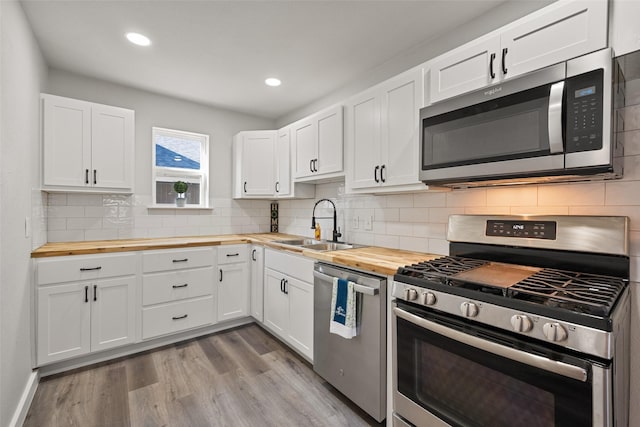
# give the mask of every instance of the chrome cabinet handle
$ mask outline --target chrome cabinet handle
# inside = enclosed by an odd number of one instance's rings
[[[173,289],[184,288],[188,286],[188,285],[186,282],[185,284],[179,285],[173,285],[172,287]]]
[[[507,73],[506,63],[505,61],[508,50],[507,48],[503,48],[502,53],[502,71],[505,76]]]
[[[278,193],[279,193],[280,189],[279,191],[279,182],[276,182],[275,185],[275,192]]]
[[[80,271],[83,272],[88,271],[92,271],[101,270],[102,267],[100,266],[96,267],[88,268],[80,268]]]
[[[587,381],[587,371],[583,368],[516,349],[459,331],[423,318],[410,313],[397,307],[393,307],[393,311],[396,316],[423,328],[456,341],[502,357],[522,363],[537,368],[583,382]]]
[[[188,316],[189,315],[185,314],[181,316],[176,316],[172,317],[172,320],[178,320],[187,318]]]
[[[548,133],[550,153],[562,153],[564,149],[562,125],[562,120],[564,81],[560,81],[552,85],[550,89],[548,113]]]

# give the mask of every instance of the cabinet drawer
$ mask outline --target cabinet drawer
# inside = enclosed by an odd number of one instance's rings
[[[205,267],[212,266],[214,261],[214,253],[213,248],[202,248],[171,250],[172,249],[143,252],[143,272],[169,271],[176,270],[199,267]]]
[[[214,319],[213,300],[212,296],[202,298],[188,301],[172,303],[156,307],[144,308],[142,314],[142,338],[146,339],[158,336],[177,332],[213,323]]]
[[[109,255],[88,255],[59,257],[37,260],[37,277],[36,282],[38,285],[89,280],[135,274],[136,270],[136,254],[132,253]]]
[[[201,269],[183,270],[172,272],[149,274],[143,275],[143,289],[142,293],[143,305],[151,305],[161,303],[202,296],[211,295],[213,290],[213,266]]]
[[[313,268],[314,262],[313,260],[300,255],[295,255],[276,250],[266,249],[265,252],[265,267],[281,272],[308,283],[313,283]]]
[[[249,245],[245,244],[239,245],[222,245],[217,248],[218,254],[218,264],[227,264],[232,263],[243,262],[248,261]]]

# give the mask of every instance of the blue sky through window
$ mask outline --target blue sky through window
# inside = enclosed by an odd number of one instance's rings
[[[198,170],[200,169],[200,163],[201,143],[197,141],[163,135],[157,135],[155,140],[156,162],[156,166]]]

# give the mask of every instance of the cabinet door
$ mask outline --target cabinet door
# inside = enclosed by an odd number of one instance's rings
[[[246,262],[233,264],[220,265],[218,273],[218,306],[217,315],[218,321],[223,321],[242,317],[248,315],[249,305],[249,288],[248,266]]]
[[[252,247],[251,258],[251,296],[250,300],[251,310],[251,316],[262,323],[263,317],[264,297],[263,293],[264,275],[264,247],[255,245]]]
[[[282,274],[269,269],[265,269],[264,284],[264,323],[275,333],[286,339],[286,332],[289,326],[289,300],[282,287],[284,279]]]
[[[90,320],[90,283],[77,283],[75,284],[42,287],[37,290],[37,360],[39,365],[57,361],[89,353],[90,349],[90,335],[91,331]]]
[[[278,130],[276,142],[275,158],[276,170],[275,188],[276,196],[283,197],[287,196],[291,194],[291,155],[290,132],[288,128]]]
[[[521,19],[518,24],[504,31],[501,36],[501,47],[500,56],[502,61],[502,51],[506,49],[504,66],[507,71],[505,77],[509,78],[577,57],[590,52],[607,47],[607,0],[592,1],[582,1],[559,2]]]
[[[372,90],[354,98],[347,106],[346,122],[347,132],[347,144],[349,144],[351,169],[351,188],[365,188],[378,187],[380,183],[380,155],[381,151],[380,142],[381,129],[380,106],[380,99],[378,90]]]
[[[243,135],[242,146],[242,181],[244,195],[251,196],[267,195],[269,196],[274,194],[274,166],[273,162],[274,156],[274,132],[271,131],[267,132],[247,132]]]
[[[384,186],[393,186],[419,183],[419,110],[423,97],[421,69],[419,68],[402,74],[384,84],[382,90],[382,147],[380,180]]]
[[[92,147],[90,181],[94,187],[126,189],[131,189],[133,185],[134,141],[134,111],[126,109],[94,104],[92,108],[91,118],[92,124]]]
[[[291,137],[294,148],[295,160],[295,178],[307,177],[314,174],[314,162],[317,157],[317,147],[316,124],[311,118],[307,118],[292,125],[291,130]]]
[[[306,356],[311,359],[313,358],[313,313],[314,309],[313,302],[313,286],[309,284],[290,277],[286,277],[285,290],[289,299],[289,319],[288,340],[292,345]]]
[[[339,172],[343,171],[343,109],[341,105],[330,109],[315,116],[317,123],[317,146],[318,153],[315,168],[317,174],[325,174]]]
[[[500,36],[494,36],[474,41],[434,59],[431,63],[430,82],[430,90],[431,102],[436,102],[450,97],[481,88],[500,79],[500,60],[497,56],[500,48]],[[494,74],[492,79],[491,70]]]
[[[103,350],[135,342],[135,276],[128,277],[98,281],[92,284],[91,294],[91,351]]]
[[[81,187],[90,186],[89,174],[91,167],[91,104],[87,102],[49,95],[44,95],[43,100],[43,182],[44,186],[64,186]]]

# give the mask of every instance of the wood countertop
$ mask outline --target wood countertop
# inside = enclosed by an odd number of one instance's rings
[[[255,234],[236,234],[226,235],[159,238],[131,239],[95,241],[48,243],[35,250],[31,254],[32,258],[38,258],[75,255],[98,254],[131,251],[225,245],[247,243],[255,243],[281,250],[286,250],[318,260],[386,275],[393,275],[399,267],[440,257],[440,255],[371,246],[342,250],[321,252],[298,247],[280,245],[273,241],[301,238],[300,236],[278,233],[259,233]]]

